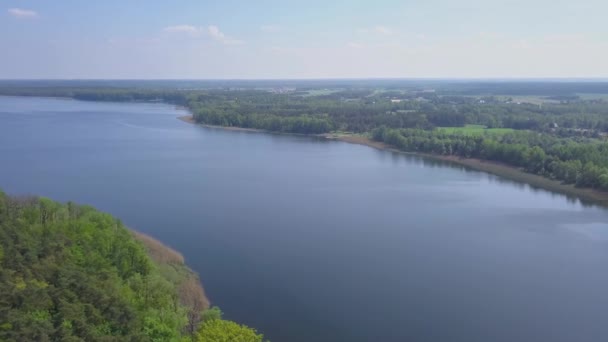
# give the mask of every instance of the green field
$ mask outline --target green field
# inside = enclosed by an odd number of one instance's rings
[[[436,129],[445,133],[450,134],[473,135],[493,134],[498,135],[506,134],[515,131],[510,128],[488,128],[482,125],[467,125],[463,127],[439,127]]]

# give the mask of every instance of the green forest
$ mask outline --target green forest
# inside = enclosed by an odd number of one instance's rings
[[[115,81],[102,87],[95,83],[76,86],[72,83],[61,84],[31,83],[0,84],[0,94],[34,96],[64,96],[82,100],[107,101],[142,101],[165,102],[188,108],[196,122],[209,125],[258,129],[273,132],[317,135],[329,133],[352,134],[380,141],[404,151],[484,159],[516,167],[521,170],[580,187],[608,190],[608,84],[600,82],[469,82],[386,80],[367,81],[322,81],[203,81],[175,82]]]
[[[263,342],[263,336],[251,328],[223,319],[221,311],[217,307],[211,308],[197,277],[184,263],[183,256],[148,236],[128,230],[118,219],[89,207],[72,203],[62,204],[46,198],[8,196],[0,190],[0,341],[226,341]]]

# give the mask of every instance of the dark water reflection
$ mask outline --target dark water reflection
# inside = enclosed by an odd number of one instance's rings
[[[11,193],[29,193],[92,204],[121,218],[130,226],[156,236],[184,253],[190,265],[200,273],[212,301],[223,308],[228,317],[259,328],[274,341],[600,341],[608,340],[608,270],[607,211],[566,197],[448,163],[342,143],[298,137],[205,129],[174,119],[183,113],[167,105],[98,103],[36,98],[0,98],[0,187]]]

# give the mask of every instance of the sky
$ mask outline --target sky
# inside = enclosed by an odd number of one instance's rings
[[[461,0],[457,1],[439,0],[411,1],[407,0],[342,1],[238,0],[209,1],[205,0],[115,0],[93,1],[71,0],[0,0],[0,62],[0,79],[233,79],[368,78],[608,78],[608,0]]]

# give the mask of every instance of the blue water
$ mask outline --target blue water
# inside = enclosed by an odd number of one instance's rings
[[[12,194],[39,194],[59,200],[90,204],[121,218],[128,226],[157,237],[184,254],[190,266],[200,274],[211,301],[222,308],[228,318],[256,327],[273,341],[608,341],[608,215],[605,210],[554,194],[453,165],[350,144],[309,138],[207,129],[175,119],[187,113],[168,105],[97,103],[61,99],[0,97],[0,188]]]

